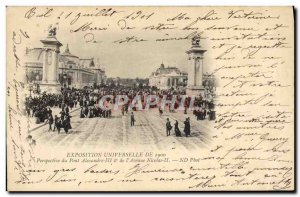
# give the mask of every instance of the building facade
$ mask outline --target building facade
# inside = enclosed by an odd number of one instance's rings
[[[188,77],[187,73],[180,71],[178,68],[174,67],[164,67],[166,66],[162,63],[158,69],[150,75],[149,80],[149,86],[157,87],[159,89],[164,89],[177,88],[186,86]]]
[[[147,78],[134,78],[136,79],[128,78],[123,78],[118,77],[114,78],[107,78],[107,82],[106,85],[111,86],[129,87],[130,88],[144,87],[148,87],[149,85],[149,79]]]
[[[67,45],[64,52],[62,53],[59,52],[57,57],[58,65],[56,76],[60,84],[65,86],[79,88],[96,84],[98,85],[106,83],[106,75],[104,69],[100,68],[100,65],[96,65],[93,58],[84,59],[77,56],[71,53],[68,45]],[[27,47],[25,55],[25,70],[27,78],[26,82],[31,83],[38,84],[42,82],[43,75],[43,71],[44,55],[42,55],[44,50],[43,48],[34,48],[28,49]]]

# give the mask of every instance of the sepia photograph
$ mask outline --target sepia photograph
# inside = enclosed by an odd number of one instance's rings
[[[204,61],[206,51],[200,44],[200,34],[196,34],[185,40],[190,46],[186,51],[182,51],[181,59],[173,59],[174,54],[172,52],[161,54],[162,62],[149,61],[149,67],[153,70],[148,73],[140,72],[137,67],[140,63],[131,62],[136,57],[127,55],[119,62],[113,63],[114,53],[112,55],[112,64],[122,66],[123,73],[118,76],[118,70],[109,70],[110,64],[101,62],[101,51],[106,49],[97,50],[98,57],[89,57],[89,52],[96,47],[87,45],[85,51],[77,47],[76,40],[64,45],[59,40],[59,26],[49,25],[45,34],[40,36],[41,47],[26,47],[24,59],[25,79],[24,86],[26,118],[32,123],[27,139],[37,146],[59,146],[77,148],[83,148],[87,146],[102,148],[122,149],[130,146],[139,147],[143,150],[164,150],[177,148],[191,150],[207,146],[213,133],[212,123],[215,119],[214,101],[216,88],[215,76],[208,73]],[[132,42],[127,36],[124,41],[118,41],[110,46],[118,47],[122,42]],[[81,58],[72,53],[72,46],[80,50]],[[179,62],[184,61],[185,55],[187,65],[179,67]],[[163,62],[163,58],[176,65],[168,65]],[[144,55],[150,59],[152,51]],[[62,36],[68,34],[61,32]],[[147,44],[140,44],[141,47]],[[85,37],[90,35],[85,33]]]

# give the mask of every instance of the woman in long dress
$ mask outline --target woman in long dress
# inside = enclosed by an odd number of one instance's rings
[[[176,137],[181,137],[181,133],[178,126],[178,121],[176,120],[174,125],[175,127],[174,128]]]
[[[190,136],[190,123],[189,118],[186,118],[185,122],[184,120],[185,127],[184,128],[184,132],[186,137],[189,136]]]
[[[84,118],[85,117],[84,112],[83,106],[82,108],[81,106],[80,117],[80,118]]]

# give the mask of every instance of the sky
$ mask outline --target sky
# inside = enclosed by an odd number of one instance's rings
[[[68,8],[55,8],[50,18],[45,19],[34,17],[27,19],[21,18],[24,27],[22,27],[28,34],[31,38],[26,40],[28,48],[38,47],[42,47],[40,40],[47,36],[49,25],[54,25],[58,27],[56,38],[62,43],[61,52],[63,52],[68,44],[71,53],[81,58],[89,58],[93,57],[105,70],[108,77],[138,78],[146,78],[159,67],[162,62],[167,66],[174,66],[179,68],[183,71],[187,71],[188,63],[188,56],[186,52],[191,46],[191,40],[189,39],[158,42],[154,40],[161,38],[176,38],[185,37],[195,31],[169,30],[145,30],[142,28],[153,25],[156,26],[160,23],[168,24],[166,14],[171,17],[176,15],[181,12],[177,9],[175,13],[170,15],[169,10],[162,9],[158,12],[155,8],[148,8],[142,11],[144,15],[148,15],[154,12],[156,13],[147,20],[140,19],[128,20],[123,20],[124,16],[140,10],[136,8],[127,9],[123,8],[117,9],[124,13],[116,17],[81,17],[71,26],[70,22],[73,18],[61,20],[68,12],[77,13],[95,13],[95,7],[88,10],[87,8],[83,9],[77,7],[70,10],[65,10]],[[116,41],[122,39],[126,39],[126,37],[132,37],[147,40],[142,42],[114,43]],[[99,29],[102,28],[107,28],[107,30],[89,30],[73,32],[84,24],[90,24],[90,27]],[[206,40],[201,40],[201,45],[205,50],[207,47]],[[135,29],[127,30],[129,29],[122,30],[121,27],[124,27],[126,21],[126,27],[135,27]],[[208,50],[208,58],[205,57],[204,64],[209,64],[210,60]],[[38,10],[34,12],[43,12],[46,8]],[[60,20],[55,16],[59,16],[62,13]],[[29,9],[24,8],[24,13]],[[89,42],[93,37],[93,41]]]

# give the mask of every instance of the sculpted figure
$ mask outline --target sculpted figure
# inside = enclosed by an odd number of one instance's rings
[[[55,36],[56,34],[57,27],[56,29],[56,27],[52,27],[52,24],[49,28],[49,32],[48,35],[51,36]]]
[[[192,45],[195,46],[199,46],[200,44],[200,35],[198,34],[196,35],[192,38]]]

